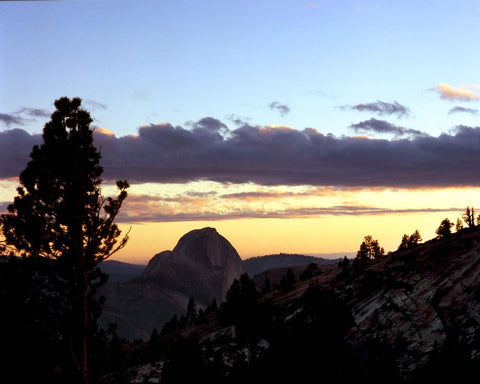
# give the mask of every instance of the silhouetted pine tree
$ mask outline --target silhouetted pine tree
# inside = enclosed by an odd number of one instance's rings
[[[266,277],[263,284],[261,288],[261,293],[264,294],[268,292],[272,289],[271,286],[270,278]]]
[[[93,300],[95,290],[106,280],[97,269],[97,264],[126,245],[126,236],[118,242],[120,231],[114,221],[127,194],[128,183],[124,181],[116,182],[120,192],[117,198],[103,198],[100,189],[102,168],[99,164],[101,154],[93,144],[93,130],[89,127],[92,120],[88,112],[80,108],[81,102],[79,98],[68,99],[64,97],[55,101],[56,110],[44,127],[42,144],[33,147],[28,164],[20,176],[20,185],[13,203],[7,207],[9,212],[0,216],[1,231],[4,237],[3,252],[30,258],[47,258],[55,260],[55,271],[53,275],[60,281],[65,281],[58,294],[66,298],[63,337],[70,346],[70,355],[78,373],[79,382],[86,383],[89,379],[88,361],[89,353],[87,339],[94,330],[99,311],[99,303]]]
[[[196,303],[193,297],[192,296],[189,300],[187,307],[186,320],[189,325],[194,323],[196,321],[197,317]]]
[[[469,228],[474,228],[475,226],[475,213],[473,205],[471,208],[467,206],[465,212],[462,214],[462,218],[465,223],[468,227]]]
[[[300,280],[306,280],[312,277],[317,273],[318,269],[318,265],[315,263],[310,263],[303,272],[299,275]]]
[[[445,238],[450,236],[451,234],[451,228],[453,225],[448,218],[445,218],[441,223],[439,227],[437,228],[436,233],[438,238]]]
[[[371,260],[376,259],[384,255],[384,248],[379,245],[378,240],[375,240],[369,235],[365,236],[363,241],[361,244],[354,261],[354,267],[358,268],[364,266],[367,262]]]

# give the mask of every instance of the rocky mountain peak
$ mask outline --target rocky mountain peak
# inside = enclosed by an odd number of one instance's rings
[[[215,228],[206,227],[201,229],[193,230],[181,237],[173,251],[177,257],[187,258],[193,262],[207,266],[227,266],[232,262],[236,264],[241,263],[240,257],[234,247],[224,237],[219,234]]]
[[[200,229],[193,230],[182,236],[172,251],[164,251],[154,256],[150,261],[144,271],[142,277],[147,280],[161,282],[179,289],[201,301],[211,299],[215,297],[219,300],[223,300],[227,290],[231,284],[244,270],[241,258],[233,246],[213,228],[207,227]]]
[[[112,284],[104,288],[104,294],[107,298],[104,313],[104,323],[113,322],[119,324],[120,331],[124,334],[144,338],[149,336],[154,326],[160,328],[164,322],[170,319],[173,314],[180,314],[184,312],[191,296],[201,306],[209,306],[214,298],[220,303],[224,300],[227,291],[234,279],[239,277],[244,271],[243,263],[237,251],[215,228],[206,227],[201,229],[192,230],[181,237],[174,249],[162,251],[153,257],[145,268],[140,278],[120,284]]]

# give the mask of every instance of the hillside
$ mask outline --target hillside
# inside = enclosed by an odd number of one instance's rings
[[[273,283],[278,283],[284,272],[281,268],[292,268],[298,276],[311,262],[322,264],[322,268],[337,262],[331,260],[295,254],[282,254],[257,257],[242,261],[231,244],[211,227],[192,231],[182,236],[174,250],[160,252],[151,259],[147,266],[126,263],[113,260],[108,260],[101,263],[100,268],[109,275],[108,284],[102,288],[101,293],[107,297],[101,319],[102,328],[111,323],[117,324],[117,330],[120,335],[130,340],[148,338],[154,327],[161,329],[166,321],[176,314],[183,315],[190,297],[194,298],[200,307],[207,307],[214,297],[219,303],[224,300],[226,291],[235,277],[237,279],[244,270],[251,276],[258,275],[257,279],[262,283],[267,275]]]
[[[338,261],[338,259],[327,259],[319,257],[296,254],[279,253],[281,254],[267,255],[254,257],[242,260],[244,270],[252,277],[267,270],[280,268],[302,266],[312,263],[329,263]],[[107,260],[99,264],[102,270],[109,275],[108,283],[126,282],[134,278],[140,277],[147,265],[122,262],[115,260]]]
[[[309,256],[298,254],[291,254],[281,253],[279,254],[269,255],[254,257],[243,260],[244,270],[252,277],[267,270],[281,268],[307,265],[311,263],[328,263],[333,260],[325,259],[319,257]]]
[[[461,381],[480,368],[480,229],[461,231],[447,239],[432,240],[405,251],[391,253],[360,268],[350,266],[325,269],[319,268],[314,276],[287,287],[272,290],[253,300],[239,300],[225,304],[218,310],[200,315],[194,323],[177,328],[146,344],[128,349],[136,368],[128,370],[134,377],[163,377],[166,384],[173,373],[175,358],[171,353],[173,344],[180,349],[184,360],[189,356],[197,362],[196,377],[210,379],[217,374],[227,375],[233,380],[269,379],[280,382],[307,379],[313,375],[328,382],[346,382],[363,379],[373,382],[417,383],[439,379]],[[156,364],[143,365],[141,356],[155,357]],[[244,281],[244,288],[250,284]]]
[[[100,265],[101,270],[109,275],[108,283],[116,283],[128,281],[132,279],[140,276],[145,268],[145,265],[139,264],[135,264],[122,262],[114,260],[104,260]]]

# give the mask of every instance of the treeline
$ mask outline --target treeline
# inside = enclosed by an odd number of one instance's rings
[[[370,235],[364,237],[359,249],[353,261],[345,257],[338,262],[339,267],[346,269],[351,263],[355,269],[360,269],[373,260],[377,260],[385,254],[384,248],[380,246],[378,241]],[[455,225],[447,218],[443,219],[436,231],[437,239],[448,238],[452,233],[452,227],[455,227],[457,232],[474,229],[480,227],[480,214],[476,215],[474,207],[467,206],[464,212],[458,217]],[[421,235],[417,228],[411,235],[404,234],[396,251],[406,251],[414,248],[423,240]]]
[[[265,294],[265,284],[258,290],[254,281],[245,273],[233,282],[227,293],[225,301],[212,312],[212,317],[206,316],[209,322],[219,322],[221,329],[234,329],[230,335],[225,334],[217,339],[204,338],[201,343],[191,341],[182,334],[179,322],[173,319],[165,325],[160,334],[153,334],[149,344],[158,348],[168,345],[163,351],[164,363],[160,379],[163,384],[194,381],[203,381],[213,383],[239,383],[247,380],[273,382],[307,381],[320,376],[325,380],[337,381],[347,377],[354,380],[354,372],[359,372],[350,350],[344,340],[344,334],[352,322],[352,318],[343,302],[331,292],[312,282],[305,292],[294,304],[298,309],[295,316],[287,317],[291,310],[274,305]],[[201,327],[205,322],[204,311],[192,311],[196,307],[190,299],[186,315],[181,317],[187,322],[187,318],[195,319],[191,325]],[[285,276],[285,280],[291,282],[283,287],[271,288],[288,291],[296,281],[291,270]],[[304,278],[317,269],[310,265],[305,268]],[[185,369],[186,365],[193,369]],[[169,340],[166,344],[165,337]]]
[[[464,212],[457,219],[455,224],[447,218],[443,219],[438,228],[436,232],[438,238],[444,238],[450,236],[452,232],[451,229],[454,225],[457,232],[464,230],[469,230],[474,229],[480,226],[480,213],[477,217],[473,206],[471,207],[467,206]]]
[[[225,301],[219,306],[215,298],[210,305],[204,308],[197,308],[198,304],[193,297],[190,297],[185,314],[182,315],[174,314],[171,319],[164,324],[160,333],[154,328],[151,339],[160,336],[164,336],[173,332],[185,329],[193,325],[200,325],[209,320],[209,315],[213,313],[219,314],[221,320],[234,321],[242,320],[244,313],[253,312],[259,299],[264,295],[274,290],[281,290],[285,292],[292,291],[297,280],[304,281],[321,273],[316,263],[309,263],[299,275],[297,279],[292,269],[288,268],[277,284],[272,284],[268,277],[265,278],[264,282],[258,290],[255,283],[249,276],[248,273],[243,273],[239,278],[234,280],[227,292]]]

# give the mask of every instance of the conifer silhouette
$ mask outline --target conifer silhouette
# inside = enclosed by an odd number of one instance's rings
[[[79,378],[78,382],[85,383],[89,381],[88,359],[89,355],[87,341],[88,335],[95,326],[96,318],[99,314],[98,305],[92,299],[94,291],[104,282],[96,265],[126,245],[128,235],[119,240],[121,232],[114,221],[127,195],[126,189],[130,186],[127,181],[116,181],[119,192],[117,198],[103,197],[100,190],[102,168],[99,163],[102,155],[93,144],[93,131],[90,127],[92,120],[88,112],[80,108],[81,99],[62,97],[54,102],[56,108],[43,130],[43,143],[33,147],[28,164],[20,175],[20,185],[13,203],[8,206],[8,212],[0,217],[1,231],[4,239],[2,252],[27,258],[46,258],[55,260],[56,272],[65,282],[64,291],[57,294],[66,296],[64,338],[68,341],[71,355]]]

